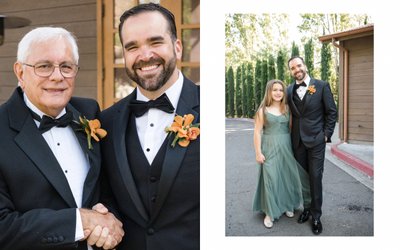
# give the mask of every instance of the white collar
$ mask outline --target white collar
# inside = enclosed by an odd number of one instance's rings
[[[176,111],[183,84],[183,80],[184,80],[182,73],[179,71],[178,70],[179,74],[177,81],[170,86],[165,92]],[[148,98],[141,93],[139,88],[137,88],[137,95],[136,99],[142,101],[149,101],[149,98]]]
[[[303,82],[304,82],[308,87],[311,79],[309,75],[307,74],[305,78],[304,78],[302,82]],[[296,84],[300,84],[301,82],[298,82],[296,79]]]
[[[50,116],[43,112],[32,103],[27,96],[26,93],[23,93],[24,101],[28,108],[30,109],[41,117],[44,115]],[[63,109],[60,113],[56,118],[58,118],[65,114],[66,113],[66,109],[64,107]]]

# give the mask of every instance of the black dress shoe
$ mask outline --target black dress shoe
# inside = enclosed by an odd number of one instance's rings
[[[298,223],[303,223],[307,221],[309,219],[310,215],[310,211],[308,210],[304,210],[301,215],[300,215],[298,219]]]
[[[313,219],[312,222],[312,232],[317,235],[319,235],[322,231],[323,229],[321,221],[318,219]]]

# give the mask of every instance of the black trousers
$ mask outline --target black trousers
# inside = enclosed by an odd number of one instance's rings
[[[311,198],[311,207],[305,207],[305,209],[309,209],[313,218],[318,220],[321,216],[322,210],[321,211],[323,197],[322,192],[322,181],[324,166],[325,155],[325,151],[326,143],[322,143],[311,148],[306,147],[301,140],[299,144],[294,150],[294,155],[296,159],[299,163],[306,171],[309,175],[310,188]]]

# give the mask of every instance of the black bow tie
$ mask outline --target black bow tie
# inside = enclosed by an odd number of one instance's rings
[[[151,108],[156,108],[168,113],[173,113],[175,109],[165,93],[164,94],[157,98],[158,99],[148,101],[148,102],[136,100],[131,100],[129,104],[129,106],[132,111],[136,117],[139,117],[143,115]]]
[[[57,119],[55,119],[49,116],[45,115],[42,116],[42,118],[37,114],[35,112],[31,111],[32,115],[34,119],[40,122],[39,129],[40,132],[43,133],[49,130],[54,127],[65,127],[69,125],[72,121],[73,120],[73,116],[72,112],[67,111],[64,115]]]
[[[307,87],[305,86],[307,86],[305,82],[303,82],[299,84],[296,83],[294,86],[295,91],[297,89],[301,86]]]

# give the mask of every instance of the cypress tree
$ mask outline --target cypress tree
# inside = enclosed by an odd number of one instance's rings
[[[240,66],[238,66],[236,70],[236,79],[235,94],[235,98],[236,102],[235,103],[236,113],[237,117],[242,117],[243,113],[242,91],[242,67]]]
[[[232,117],[234,117],[234,75],[233,71],[232,66],[230,66],[227,73],[228,77],[228,89],[229,111],[229,115]]]
[[[229,104],[228,83],[228,72],[225,66],[225,114],[227,118],[229,116],[229,112],[228,108]]]
[[[261,100],[263,99],[265,92],[266,84],[268,81],[268,63],[265,59],[263,62],[262,60],[262,72],[261,89]]]
[[[294,40],[292,43],[291,56],[292,57],[296,56],[300,56],[299,49],[299,47],[295,44]]]
[[[244,62],[241,66],[242,68],[242,85],[243,93],[242,97],[243,109],[243,116],[246,117],[247,117],[248,113],[248,107],[247,103],[248,97],[247,74],[247,68],[245,65],[245,63]]]
[[[314,74],[314,46],[313,44],[312,39],[308,39],[310,40],[304,45],[305,57],[305,63],[308,69],[308,72],[310,76],[313,76]]]
[[[275,63],[275,57],[274,59],[273,55],[269,55],[268,60],[268,80],[274,79],[276,78]]]
[[[286,72],[285,59],[284,52],[281,48],[278,52],[277,61],[277,78],[283,81],[285,81],[285,70]]]
[[[262,94],[261,87],[262,89],[262,62],[259,60],[258,59],[256,63],[255,74],[255,84],[254,88],[255,98],[255,104],[257,105],[261,102]]]
[[[322,44],[321,53],[321,80],[326,81],[328,82],[331,74],[330,63],[331,65],[331,52],[329,46],[329,44],[325,43]]]
[[[247,97],[248,95],[247,102],[247,117],[251,118],[252,117],[253,117],[255,110],[254,88],[254,76],[253,67],[251,63],[248,63],[247,66],[247,89]]]

